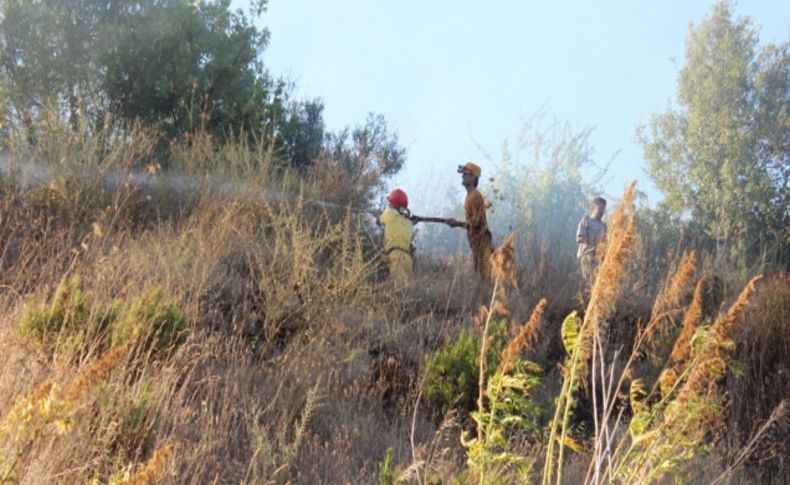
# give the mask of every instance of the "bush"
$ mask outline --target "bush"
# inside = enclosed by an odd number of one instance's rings
[[[128,305],[123,301],[116,301],[108,305],[93,302],[79,287],[79,277],[74,277],[60,283],[50,303],[31,307],[25,314],[17,329],[18,337],[33,342],[37,347],[68,356],[75,355],[87,342],[87,337],[107,335],[105,346],[110,347],[119,346],[139,337],[143,339],[143,348],[147,351],[160,352],[182,344],[188,335],[186,320],[175,301],[165,300],[159,290],[135,297]]]
[[[145,295],[139,296],[133,299],[123,319],[116,323],[113,328],[111,340],[113,346],[122,345],[133,339],[140,338],[144,339],[143,348],[154,353],[164,351],[180,345],[186,341],[188,333],[186,320],[175,301],[164,299],[158,290]]]
[[[88,306],[82,293],[77,287],[79,282],[78,278],[63,281],[57,288],[54,296],[50,304],[30,308],[25,314],[21,323],[17,329],[19,337],[32,340],[37,346],[42,347],[50,343],[64,327],[82,327],[88,316]]]
[[[122,409],[122,417],[120,430],[121,434],[118,438],[118,443],[130,450],[135,450],[149,444],[153,437],[154,433],[159,417],[159,413],[153,401],[153,382],[149,379],[141,388],[132,402]]]
[[[58,349],[52,348],[52,350],[65,350],[66,355],[72,355],[72,350],[76,351],[81,348],[88,332],[102,330],[113,324],[117,319],[118,315],[116,305],[106,306],[93,304],[79,287],[79,278],[75,276],[67,280],[62,281],[57,288],[51,302],[28,309],[17,329],[17,335],[24,340],[32,341],[37,347],[50,349],[57,342]]]
[[[463,329],[457,339],[425,358],[424,378],[422,386],[423,399],[429,412],[440,417],[449,410],[454,409],[469,412],[475,410],[478,391],[479,371],[480,340]],[[507,321],[503,320],[491,325],[489,348],[487,358],[487,375],[490,377],[498,367],[499,357],[506,342]]]
[[[157,407],[155,381],[150,378],[126,392],[119,392],[118,388],[105,382],[96,389],[95,396],[94,412],[90,413],[93,419],[92,426],[105,442],[116,452],[125,459],[130,459],[150,448],[155,440],[157,427],[160,417],[160,411]]]

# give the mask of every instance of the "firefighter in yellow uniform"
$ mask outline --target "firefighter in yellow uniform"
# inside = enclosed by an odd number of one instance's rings
[[[458,166],[458,173],[462,173],[462,184],[467,192],[464,207],[466,221],[460,221],[450,218],[447,223],[451,227],[461,227],[466,229],[469,243],[473,258],[475,270],[482,280],[487,282],[491,282],[491,273],[490,258],[493,252],[492,237],[487,225],[486,210],[486,201],[477,188],[482,169],[471,161],[463,166]]]
[[[399,284],[406,284],[412,280],[413,270],[413,263],[411,251],[413,228],[408,209],[408,198],[403,190],[395,189],[386,197],[390,206],[379,215],[378,222],[384,229],[384,258],[388,266],[391,278]]]

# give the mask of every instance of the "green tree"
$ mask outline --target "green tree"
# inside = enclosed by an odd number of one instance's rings
[[[11,107],[6,111],[6,124],[23,126],[30,130],[34,120],[48,108],[66,114],[75,124],[80,115],[92,120],[109,111],[125,119],[159,123],[171,137],[201,126],[221,136],[231,130],[261,131],[264,120],[274,118],[272,111],[282,110],[283,83],[274,81],[264,69],[260,56],[268,40],[268,31],[257,29],[243,13],[230,11],[230,0],[210,2],[192,2],[185,0],[88,0],[81,2],[4,0],[0,14],[0,84]]]
[[[790,221],[788,183],[790,152],[790,60],[787,41],[779,46],[758,47],[758,33],[747,16],[733,19],[732,5],[726,1],[715,5],[709,15],[697,26],[691,25],[686,45],[686,62],[679,74],[676,105],[669,106],[665,112],[652,115],[648,125],[639,128],[638,135],[643,147],[649,173],[665,197],[662,203],[676,216],[691,215],[715,246],[719,255],[743,264],[761,250],[778,249],[777,255],[787,248],[784,232]]]
[[[382,181],[402,168],[406,153],[381,115],[370,115],[363,125],[333,133],[326,132],[323,116],[324,105],[320,99],[301,101],[291,99],[292,85],[267,73],[261,57],[269,39],[269,31],[257,28],[241,10],[231,11],[231,0],[197,1],[185,0],[84,0],[79,2],[0,0],[0,136],[22,135],[33,143],[41,120],[54,114],[77,128],[81,122],[88,126],[108,119],[119,120],[119,128],[136,121],[157,126],[166,139],[186,137],[201,129],[221,142],[228,136],[249,136],[271,148],[279,165],[295,167],[304,173],[319,160],[342,181],[343,190],[337,190],[335,203],[368,202],[382,189]],[[251,15],[258,16],[264,11],[268,0],[257,0],[251,3]]]
[[[199,126],[218,135],[226,134],[230,130],[257,131],[261,129],[269,108],[278,108],[269,98],[282,92],[264,69],[259,57],[267,43],[268,32],[259,30],[240,12],[232,13],[229,8],[230,0],[196,3],[174,0],[160,2],[150,0],[134,2],[134,8],[123,8],[127,2],[119,2],[113,19],[106,27],[114,31],[106,35],[106,47],[102,48],[98,57],[103,71],[103,91],[111,102],[112,109],[126,118],[162,123],[171,134],[179,134]]]
[[[324,103],[320,100],[315,100],[289,103],[282,122],[279,123],[276,135],[276,147],[281,151],[294,167],[301,169],[309,166],[321,153],[324,146],[325,128],[323,117]]]
[[[76,117],[78,97],[93,84],[85,67],[90,64],[92,37],[95,30],[89,24],[95,16],[93,10],[85,6],[77,7],[65,2],[58,3],[56,8],[52,8],[51,2],[42,3],[10,0],[3,0],[0,14],[0,83],[4,99],[3,125],[10,129],[22,127],[30,132],[33,122],[48,105],[64,111],[72,118]]]

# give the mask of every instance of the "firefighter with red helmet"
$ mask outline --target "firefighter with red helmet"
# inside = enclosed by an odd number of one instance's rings
[[[397,282],[403,284],[411,281],[413,272],[412,247],[413,226],[408,208],[408,197],[402,189],[396,189],[388,194],[387,199],[389,206],[378,218],[378,222],[384,229],[384,258],[388,266],[391,278]]]

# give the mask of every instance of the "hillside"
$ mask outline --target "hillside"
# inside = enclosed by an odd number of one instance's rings
[[[14,170],[2,182],[0,364],[4,370],[0,386],[2,480],[14,483],[148,483],[320,483],[467,482],[480,474],[491,482],[538,480],[551,469],[569,484],[583,480],[592,457],[617,459],[619,482],[676,476],[697,482],[721,477],[736,482],[785,483],[787,404],[779,405],[788,388],[788,281],[775,275],[749,285],[706,264],[702,255],[685,254],[666,269],[666,284],[640,285],[643,262],[633,246],[638,238],[629,192],[610,217],[612,239],[590,303],[581,305],[578,294],[540,288],[568,288],[562,281],[576,276],[521,266],[514,259],[519,233],[499,248],[496,286],[477,283],[465,256],[435,260],[421,255],[413,286],[393,287],[382,268],[377,231],[355,213],[306,202],[312,188],[259,168],[242,175],[208,179],[184,192],[171,188],[169,175],[153,170],[131,179],[148,183],[115,183],[134,147],[117,140],[99,147],[60,140],[57,153],[69,153],[79,164],[52,163],[40,147],[8,154],[11,167],[34,157],[54,178],[26,186]],[[482,414],[477,414],[480,338],[485,327],[488,358]],[[229,153],[250,161],[257,156],[253,145],[214,146],[217,164]],[[608,409],[610,434],[604,433],[593,407]],[[639,448],[642,434],[662,445]],[[619,449],[602,455],[604,440]],[[667,369],[675,379],[667,390]],[[249,192],[227,187],[258,187]]]

